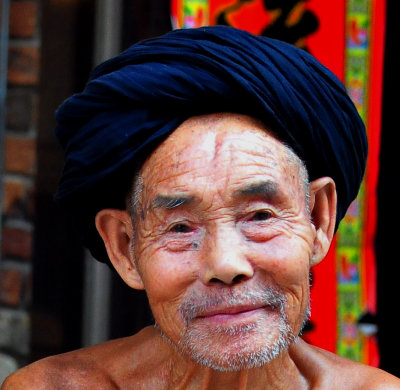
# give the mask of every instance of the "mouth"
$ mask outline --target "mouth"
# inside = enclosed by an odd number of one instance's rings
[[[179,310],[187,327],[192,322],[207,324],[211,326],[218,325],[222,326],[239,325],[248,325],[260,321],[266,325],[275,321],[283,315],[283,311],[286,303],[286,298],[281,292],[274,288],[270,287],[265,287],[261,288],[247,289],[241,291],[212,291],[206,295],[194,294],[180,305]]]
[[[264,314],[265,314],[272,309],[264,304],[262,305],[238,306],[228,307],[208,310],[195,317],[195,320],[202,320],[208,322],[215,323],[221,325],[230,323],[240,321],[240,322],[253,319],[253,317]]]

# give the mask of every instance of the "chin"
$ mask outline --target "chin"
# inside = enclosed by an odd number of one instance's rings
[[[247,324],[242,326],[238,326],[209,330],[205,331],[195,327],[189,328],[179,342],[178,349],[184,354],[189,357],[202,366],[206,366],[219,371],[239,371],[263,366],[273,360],[289,347],[297,338],[283,317],[275,327],[265,327],[264,324]],[[275,329],[272,332],[267,329]]]
[[[260,367],[270,362],[278,356],[297,340],[298,336],[293,332],[285,317],[280,317],[277,323],[267,326],[263,321],[247,324],[236,324],[233,326],[211,328],[195,324],[186,328],[184,333],[177,344],[169,338],[157,324],[156,326],[160,331],[163,337],[181,354],[188,357],[199,365],[207,367],[217,371],[228,372],[245,370]]]
[[[265,291],[261,294],[232,295],[228,298],[206,298],[202,304],[198,298],[192,299],[182,305],[181,312],[184,324],[180,336],[171,338],[161,327],[157,326],[163,336],[181,355],[186,356],[200,365],[220,371],[239,371],[263,366],[276,358],[298,339],[300,329],[290,321],[285,310],[286,299],[281,293]],[[265,306],[257,306],[244,312],[224,313],[210,311],[209,307],[218,307],[223,301],[226,307],[252,302],[264,302]],[[309,304],[301,316],[304,323],[309,316]]]

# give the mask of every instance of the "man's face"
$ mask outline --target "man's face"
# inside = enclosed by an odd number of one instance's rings
[[[236,370],[261,365],[272,359],[289,345],[300,331],[309,306],[309,272],[315,232],[307,212],[305,187],[298,169],[289,158],[286,148],[264,129],[261,124],[246,116],[233,114],[214,114],[188,119],[151,155],[142,168],[143,189],[137,209],[135,228],[134,257],[156,321],[165,336],[185,354],[189,355],[200,363],[222,370]]]

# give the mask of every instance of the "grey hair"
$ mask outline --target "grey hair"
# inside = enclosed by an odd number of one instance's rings
[[[132,184],[126,196],[126,208],[130,215],[132,224],[133,232],[135,235],[136,223],[136,217],[138,213],[138,207],[141,195],[143,191],[143,180],[141,174],[141,166],[137,166],[135,170],[133,177]],[[130,249],[133,254],[134,244],[135,240],[131,240]],[[136,261],[135,257],[134,259],[135,263]]]
[[[311,215],[310,207],[309,203],[310,199],[310,184],[308,171],[305,164],[301,158],[296,154],[290,146],[285,143],[283,143],[287,153],[287,157],[289,162],[298,168],[298,172],[300,180],[302,183],[305,196],[305,204],[306,210],[309,216]]]
[[[136,216],[139,203],[143,190],[143,179],[141,175],[142,164],[137,164],[135,168],[134,167],[134,172],[132,176],[131,184],[129,190],[126,195],[125,199],[126,209],[130,214],[133,222],[134,222],[134,217]]]
[[[135,214],[135,209],[136,211],[143,189],[143,180],[140,172],[140,168],[138,170],[134,176],[134,178],[132,182],[131,190],[128,195],[128,208],[131,213],[131,214]]]

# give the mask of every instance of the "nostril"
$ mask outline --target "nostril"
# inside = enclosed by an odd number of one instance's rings
[[[223,281],[217,278],[211,278],[209,282],[213,284],[224,283]]]
[[[236,284],[242,281],[247,279],[247,276],[243,274],[238,274],[240,275],[236,275],[232,280],[228,281],[229,280],[224,280],[217,278],[213,277],[215,278],[210,279],[209,283],[214,284]]]
[[[248,278],[247,277],[247,276],[243,274],[238,274],[240,275],[235,276],[232,281],[232,284],[235,284],[240,282]]]

